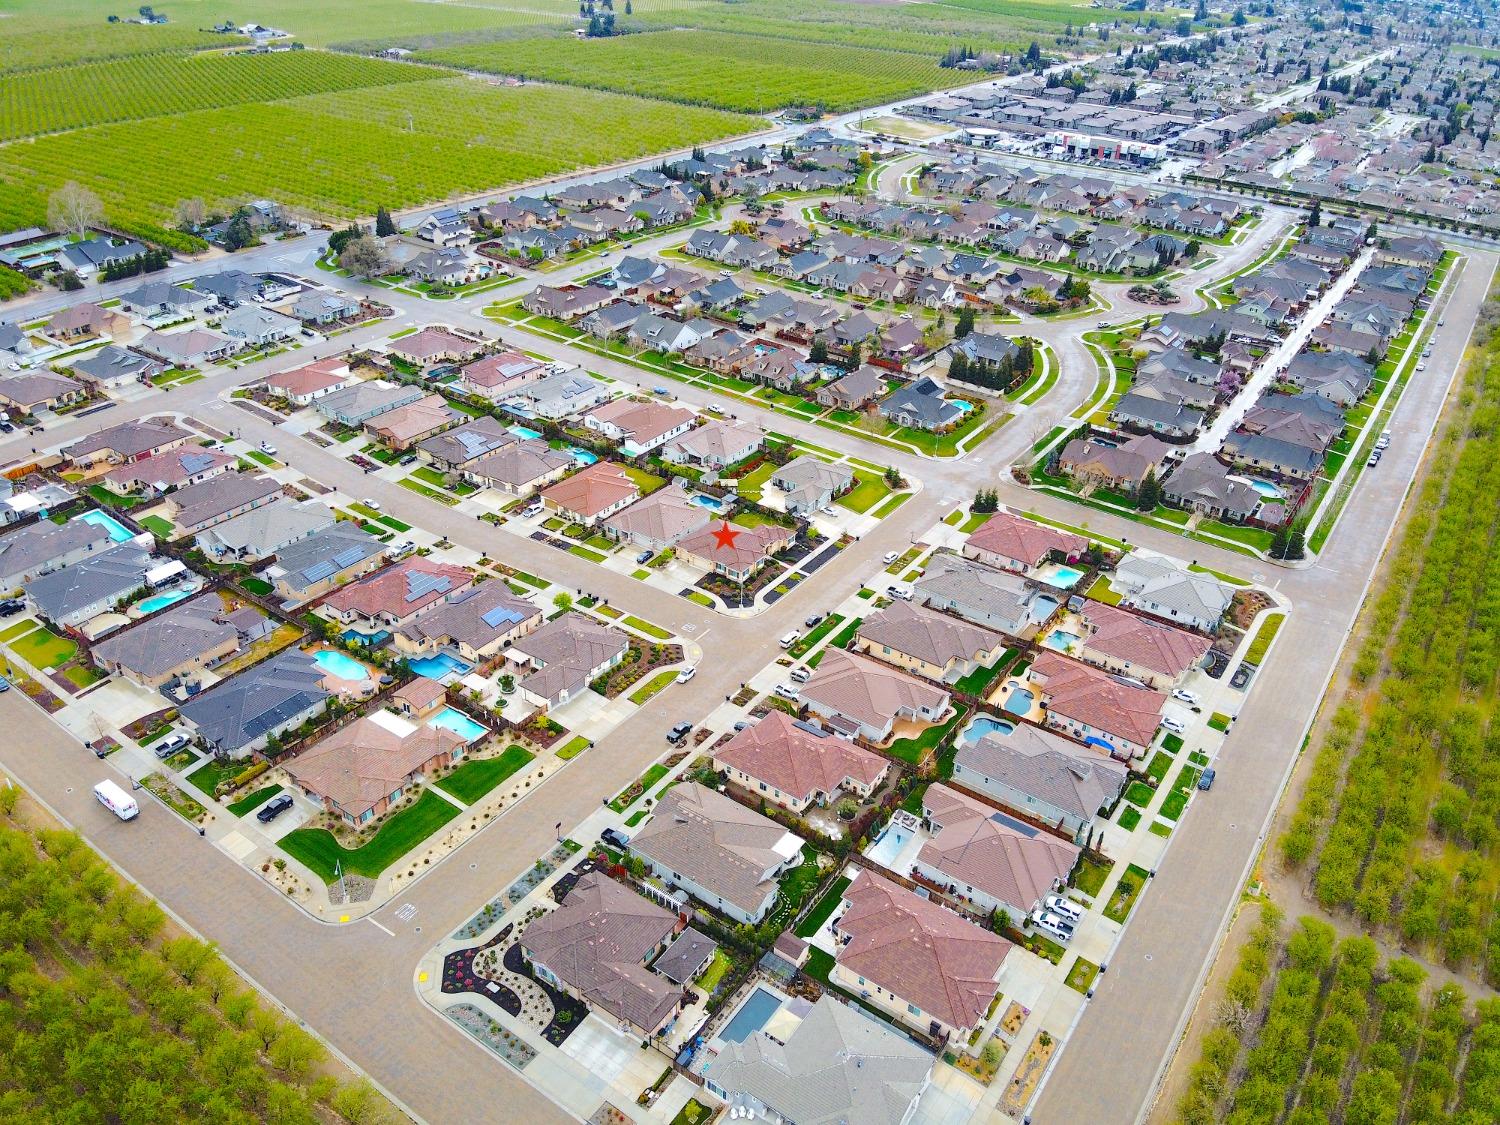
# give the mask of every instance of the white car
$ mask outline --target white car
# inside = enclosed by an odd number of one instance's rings
[[[377,511],[381,511],[381,504],[373,498],[366,497],[361,502],[361,503],[372,510]]]
[[[1084,915],[1084,910],[1082,906],[1059,894],[1051,894],[1046,896],[1044,903],[1047,909],[1075,923],[1081,921]]]
[[[1197,706],[1201,703],[1199,697],[1191,691],[1186,689],[1178,688],[1171,691],[1172,698],[1192,706]]]
[[[892,551],[887,553],[883,556],[883,560],[886,565],[894,563],[899,556],[897,552]]]
[[[1170,732],[1179,735],[1186,733],[1186,725],[1180,720],[1170,716],[1164,716],[1160,721],[1160,726]]]
[[[800,692],[798,688],[785,684],[776,685],[775,694],[790,701],[796,702],[800,701]]]
[[[1073,928],[1066,919],[1059,915],[1050,911],[1036,910],[1030,916],[1031,923],[1037,928],[1059,941],[1066,943],[1073,937]]]
[[[276,446],[266,441],[259,442],[259,450],[268,455],[274,456],[277,452]]]
[[[676,682],[680,684],[689,682],[696,675],[696,665],[682,669],[677,675]]]

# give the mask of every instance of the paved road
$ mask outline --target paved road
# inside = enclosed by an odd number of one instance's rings
[[[563,771],[567,784],[543,784],[368,921],[340,927],[321,924],[276,897],[259,879],[154,807],[132,825],[119,825],[90,800],[89,786],[109,771],[16,692],[0,698],[0,717],[14,734],[0,750],[2,763],[84,832],[110,858],[420,1115],[435,1122],[469,1119],[477,1106],[504,1105],[518,1119],[542,1121],[560,1117],[533,1089],[419,1004],[412,987],[412,967],[437,936],[450,931],[544,851],[557,821],[572,826],[635,776],[664,749],[663,734],[678,719],[699,719],[777,653],[773,639],[813,610],[835,605],[879,568],[878,555],[907,541],[980,486],[999,488],[1002,500],[1079,522],[1079,508],[1011,485],[1004,470],[1033,440],[1090,394],[1095,374],[1076,337],[1099,320],[1128,315],[1120,309],[1104,318],[1028,323],[1023,330],[1048,338],[1063,360],[1061,379],[1046,399],[971,455],[950,462],[880,452],[854,437],[810,426],[804,432],[820,444],[889,462],[924,481],[925,489],[825,571],[753,621],[723,618],[577,559],[519,539],[364,475],[306,441],[276,434],[282,456],[302,472],[360,495],[375,495],[391,513],[497,557],[545,570],[697,636],[708,672],[671,689]],[[1090,528],[1233,572],[1259,571],[1298,607],[1241,725],[1255,734],[1231,736],[1218,786],[1187,819],[1093,1004],[1065,1051],[1038,1111],[1038,1121],[1131,1120],[1149,1095],[1153,1071],[1174,1040],[1174,1022],[1193,997],[1195,975],[1208,956],[1334,656],[1331,639],[1344,636],[1420,450],[1403,429],[1433,418],[1444,395],[1439,373],[1451,371],[1494,258],[1481,254],[1475,279],[1463,287],[1425,378],[1411,386],[1397,416],[1397,439],[1378,471],[1364,476],[1319,567],[1284,572],[1151,528],[1088,512]],[[172,408],[257,438],[271,427],[219,399],[228,388],[288,365],[284,357],[114,408],[95,419],[66,422],[46,435],[49,446],[123,418]],[[398,324],[423,318],[495,328],[456,302],[426,303],[381,291],[382,299],[398,298]],[[1252,259],[1281,230],[1284,214],[1199,277],[1199,285]],[[257,250],[277,268],[310,255],[314,243],[306,241]],[[390,332],[388,323],[297,354],[304,360]],[[0,444],[0,458],[21,455],[33,439],[17,435]],[[783,416],[759,411],[759,420],[785,433],[800,430]],[[707,402],[709,394],[682,387],[684,399]],[[589,367],[614,373],[607,363],[589,355]],[[409,903],[416,914],[405,921],[394,910]]]

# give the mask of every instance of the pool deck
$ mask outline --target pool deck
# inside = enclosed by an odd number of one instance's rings
[[[1045,713],[1039,703],[1040,693],[1037,687],[1027,679],[1019,679],[1011,675],[1003,681],[988,698],[987,702],[1000,709],[1001,717],[1024,718],[1038,724],[1044,723]],[[1035,697],[1030,710],[1018,716],[1016,712],[1005,710],[1004,703],[1014,687],[1020,687],[1032,692]]]

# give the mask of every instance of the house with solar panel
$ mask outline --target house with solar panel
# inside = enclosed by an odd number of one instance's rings
[[[397,652],[407,656],[423,657],[446,653],[471,666],[483,665],[499,655],[513,643],[536,629],[544,620],[540,607],[512,593],[504,581],[490,580],[452,595],[427,612],[414,618],[394,633],[394,645]]]
[[[458,595],[472,586],[474,577],[466,569],[419,556],[412,556],[333,592],[316,609],[316,613],[343,626],[343,639],[372,647],[385,643],[399,630],[411,624],[417,617],[437,609],[450,597]]]
[[[373,571],[385,562],[385,544],[352,521],[340,521],[278,551],[275,562],[261,576],[271,582],[278,596],[286,601],[301,604],[328,593]]]

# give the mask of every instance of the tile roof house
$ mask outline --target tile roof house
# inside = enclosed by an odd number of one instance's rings
[[[386,347],[389,353],[415,364],[426,365],[446,361],[456,361],[477,351],[481,345],[476,341],[439,328],[425,328],[415,333],[393,341]]]
[[[710,469],[722,469],[746,459],[764,447],[766,432],[754,423],[722,420],[710,420],[704,425],[690,429],[666,441],[660,448],[660,456],[670,463],[694,465]]]
[[[493,487],[511,496],[524,498],[559,480],[578,463],[569,453],[551,449],[544,440],[524,439],[503,447],[464,468],[463,475],[468,482],[481,487]]]
[[[674,1020],[683,997],[682,990],[645,966],[664,949],[679,926],[678,917],[597,871],[585,874],[568,893],[561,907],[529,923],[521,932],[519,946],[538,977],[601,1010],[646,1038],[653,1036]]]
[[[586,428],[620,443],[621,451],[627,458],[639,457],[689,430],[698,418],[695,412],[686,408],[672,407],[653,400],[640,401],[632,398],[620,398],[597,407],[584,414],[582,420]]]
[[[367,574],[384,562],[385,545],[353,521],[341,521],[277,551],[275,563],[262,576],[272,582],[278,596],[292,602],[305,602]]]
[[[518,683],[523,696],[537,707],[557,708],[588,690],[592,681],[621,662],[629,648],[628,638],[622,632],[608,628],[581,614],[570,610],[511,644],[510,657],[516,663],[531,669]]]
[[[392,716],[388,722],[383,715],[362,717],[331,734],[285,763],[286,772],[303,793],[349,825],[363,825],[392,808],[421,779],[463,757],[464,736],[436,724],[412,725]]]
[[[201,532],[196,538],[196,545],[210,558],[220,562],[262,559],[277,554],[287,547],[333,526],[336,518],[332,509],[320,501],[301,502],[278,499],[273,503],[255,508]]]
[[[471,665],[482,664],[542,623],[543,617],[540,607],[515,595],[503,581],[483,582],[448,597],[429,611],[407,622],[395,632],[395,649],[405,655],[429,655],[449,649],[455,650],[460,658]]]
[[[1189,455],[1180,462],[1162,484],[1162,494],[1169,503],[1218,519],[1240,523],[1254,516],[1260,508],[1264,499],[1256,489],[1244,480],[1231,478],[1228,469],[1211,453],[1205,451]]]
[[[1166,695],[1158,691],[1125,683],[1095,667],[1048,650],[1038,655],[1027,674],[1047,712],[1046,724],[1124,760],[1144,757],[1159,726]]]
[[[239,342],[205,329],[190,328],[179,332],[166,332],[152,331],[134,345],[135,348],[172,366],[185,369],[198,368],[228,357],[240,348]]]
[[[875,401],[887,392],[886,375],[882,369],[866,364],[817,389],[816,398],[819,404],[845,410],[858,410]]]
[[[68,376],[48,371],[32,371],[0,376],[0,404],[29,415],[40,408],[51,409],[83,397],[86,392],[85,384]]]
[[[998,814],[993,807],[939,782],[928,787],[923,798],[924,821],[932,837],[921,846],[914,868],[924,879],[948,889],[949,893],[988,914],[998,910],[1006,914],[1013,925],[1020,925],[1044,897],[1064,884],[1081,854],[1078,846],[1025,823]]]
[[[516,351],[505,351],[479,359],[460,368],[456,385],[462,390],[494,402],[509,397],[525,387],[540,380],[546,373],[546,367],[540,362]]]
[[[456,471],[469,466],[496,451],[521,440],[502,422],[490,416],[482,416],[460,426],[423,439],[416,444],[416,451],[419,459],[443,471]]]
[[[368,419],[364,424],[365,431],[392,450],[403,451],[424,438],[453,427],[463,421],[466,416],[450,406],[441,395],[430,394],[414,402],[399,406]]]
[[[122,465],[105,474],[102,481],[105,488],[119,495],[139,494],[150,496],[160,495],[170,489],[200,483],[228,472],[237,465],[236,455],[195,446],[181,446],[171,450]]]
[[[1202,635],[1149,619],[1101,602],[1085,600],[1081,612],[1086,631],[1072,655],[1109,672],[1140,680],[1158,690],[1169,691],[1193,668],[1201,665],[1210,647],[1210,641]]]
[[[959,616],[942,613],[898,599],[886,608],[863,619],[858,628],[851,648],[930,680],[951,684],[979,667],[992,667],[1004,653],[1007,639],[1002,633],[971,623]]]
[[[73,562],[69,565],[34,578],[25,584],[25,594],[35,611],[57,626],[68,628],[82,624],[114,608],[116,604],[147,585],[146,575],[155,562],[149,549],[129,540]]]
[[[881,756],[773,709],[764,718],[740,731],[713,753],[714,767],[727,773],[729,778],[755,795],[801,815],[812,804],[827,805],[842,791],[867,799],[889,774],[889,762]]]
[[[13,589],[26,580],[56,569],[67,566],[112,547],[109,531],[95,523],[73,519],[60,525],[44,520],[9,532],[0,537],[0,588]]]
[[[1118,445],[1105,445],[1083,438],[1076,438],[1069,442],[1058,458],[1058,466],[1078,483],[1130,490],[1136,489],[1151,471],[1161,476],[1162,467],[1171,448],[1158,439],[1147,435],[1133,436]]]
[[[1126,555],[1117,566],[1110,585],[1124,593],[1122,605],[1210,634],[1214,634],[1233,599],[1233,590],[1210,575],[1190,570],[1167,557],[1137,550]]]
[[[594,525],[635,502],[640,496],[639,486],[619,465],[606,461],[600,461],[542,490],[540,494],[545,508],[575,522]]]
[[[855,472],[846,465],[828,463],[808,455],[801,455],[776,469],[770,479],[770,483],[783,492],[783,506],[788,513],[795,515],[811,513],[827,505],[853,485]]]
[[[770,522],[750,528],[726,521],[718,525],[707,527],[680,540],[677,546],[678,557],[683,561],[702,566],[711,572],[735,582],[747,581],[776,555],[791,545],[795,531]],[[722,533],[726,523],[733,543],[725,544]]]
[[[1038,624],[1037,590],[1018,575],[992,568],[941,550],[930,555],[922,575],[914,584],[915,595],[924,604],[934,609],[950,611],[974,623],[1022,640],[1034,633]],[[1052,609],[1042,602],[1048,616]]]
[[[367,643],[378,643],[387,634],[403,627],[420,615],[434,610],[450,597],[472,586],[473,575],[464,568],[418,556],[411,556],[333,592],[317,608],[319,614],[341,623]]]
[[[935,1057],[915,1043],[829,995],[823,995],[789,1034],[776,1039],[763,1027],[739,1042],[724,1042],[705,1081],[709,1090],[730,1104],[747,1106],[760,1119],[797,1122],[801,1125],[836,1125],[847,1122],[863,1125],[904,1125],[913,1120],[930,1081]]]
[[[650,817],[630,840],[629,852],[640,857],[659,878],[740,923],[756,925],[764,918],[776,899],[780,876],[802,863],[803,840],[780,825],[719,792],[694,782],[683,782],[662,793]]]
[[[662,488],[611,516],[602,523],[605,533],[612,538],[642,548],[658,551],[674,545],[707,526],[712,516],[707,508],[694,502],[681,486],[674,484]]]
[[[165,498],[164,506],[168,517],[182,533],[197,533],[275,500],[281,495],[281,483],[270,477],[235,472],[223,475],[178,489]]]
[[[174,679],[189,682],[198,678],[198,673],[235,654],[241,647],[239,630],[230,622],[218,595],[211,593],[197,596],[150,617],[95,644],[91,653],[96,664],[114,674],[122,674],[148,688],[159,689]]]
[[[224,680],[180,707],[180,717],[218,752],[239,759],[264,746],[269,735],[284,733],[322,709],[330,696],[322,685],[327,673],[308,655],[300,651],[285,651]]]
[[[928,726],[941,720],[950,710],[950,693],[873,660],[841,649],[828,649],[810,680],[801,689],[801,700],[810,712],[826,718],[836,733],[846,737],[858,737],[872,743],[882,743],[891,736],[899,719]]]
[[[128,328],[128,323],[120,315],[93,302],[83,302],[53,314],[45,327],[45,333],[55,339],[69,342],[113,335]]]
[[[971,1030],[981,1025],[997,992],[1005,959],[1012,947],[1004,938],[868,870],[861,870],[844,892],[831,929],[838,944],[830,981],[866,1000],[911,1029],[964,1050]]]
[[[120,464],[150,456],[181,446],[192,437],[190,433],[169,422],[131,421],[103,429],[96,433],[64,447],[60,452],[78,468],[85,468],[101,462]]]
[[[1099,810],[1113,807],[1128,780],[1128,767],[1103,754],[1031,724],[1019,724],[1009,733],[993,733],[971,742],[961,743],[954,761],[952,782],[1070,835],[1076,842],[1088,844]]]
[[[338,357],[328,357],[291,370],[272,375],[265,382],[270,393],[284,398],[298,406],[305,406],[345,386],[350,378],[350,370],[346,361]]]
[[[1022,574],[1029,574],[1057,555],[1066,560],[1076,559],[1088,550],[1088,539],[1073,533],[1038,524],[1008,512],[998,512],[971,533],[962,550],[965,556],[994,567]]]

